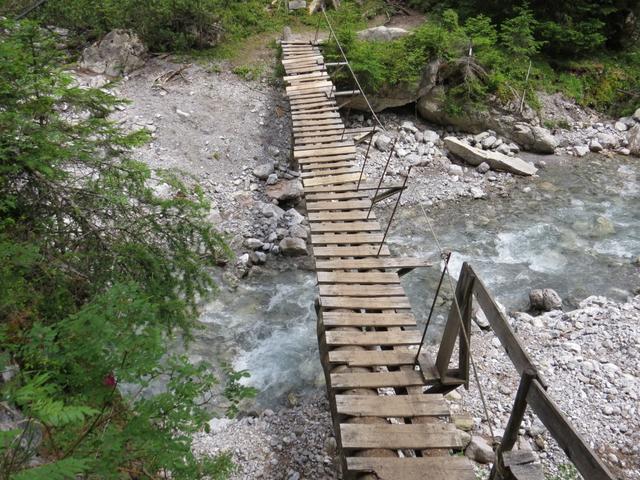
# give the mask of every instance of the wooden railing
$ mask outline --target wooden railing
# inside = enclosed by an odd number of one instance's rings
[[[511,450],[516,442],[519,429],[527,406],[531,408],[585,479],[590,480],[611,480],[615,478],[599,458],[588,446],[546,391],[547,386],[536,367],[511,328],[507,318],[498,306],[482,281],[468,263],[464,263],[459,278],[455,294],[457,301],[451,308],[445,327],[434,368],[442,380],[432,387],[436,391],[446,391],[462,383],[468,386],[469,378],[469,351],[471,327],[472,303],[474,297],[487,318],[493,332],[497,337],[521,378],[511,415],[500,444],[497,449],[497,460],[491,475],[492,479],[509,478],[509,472],[503,462],[503,455]],[[457,338],[459,341],[459,355],[458,368],[454,369],[449,368]]]

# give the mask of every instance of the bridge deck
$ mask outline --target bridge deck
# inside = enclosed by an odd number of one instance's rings
[[[400,283],[399,273],[428,264],[424,259],[394,258],[385,245],[377,256],[382,236],[381,227],[372,211],[369,215],[371,185],[365,182],[357,189],[360,173],[357,167],[354,136],[365,132],[346,130],[339,114],[335,91],[319,48],[312,43],[286,42],[282,44],[286,89],[291,107],[293,127],[293,157],[300,166],[311,230],[311,243],[316,262],[320,295],[318,335],[322,362],[326,378],[335,432],[345,478],[414,479],[475,479],[473,467],[465,457],[451,456],[451,451],[460,451],[463,446],[457,431],[450,421],[448,405],[441,394],[425,394],[425,386],[435,379],[433,372],[422,373],[416,365],[416,353],[421,337],[407,297]]]

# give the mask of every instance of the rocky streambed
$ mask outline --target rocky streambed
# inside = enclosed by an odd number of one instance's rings
[[[444,248],[454,252],[450,271],[455,275],[463,261],[470,261],[509,312],[522,337],[558,388],[557,397],[565,411],[595,419],[597,430],[576,418],[577,426],[589,434],[588,439],[624,478],[637,478],[637,442],[637,372],[638,300],[628,301],[638,286],[640,167],[633,157],[576,152],[570,142],[560,142],[560,151],[572,157],[528,156],[514,143],[489,131],[474,136],[423,124],[404,111],[381,115],[388,132],[400,140],[389,170],[389,181],[402,181],[407,165],[416,161],[423,165],[414,171],[388,242],[394,254],[432,257],[438,267],[438,252],[421,212],[424,207]],[[211,218],[227,235],[238,257],[220,278],[221,289],[215,301],[203,306],[202,327],[187,352],[193,360],[210,362],[221,375],[225,363],[252,373],[247,382],[260,390],[255,403],[246,405],[241,420],[214,422],[211,433],[197,435],[195,449],[203,455],[229,451],[240,467],[234,478],[336,478],[335,449],[315,338],[315,280],[305,245],[307,234],[296,171],[288,164],[289,128],[285,103],[278,91],[265,84],[248,84],[228,73],[214,74],[194,64],[172,80],[158,85],[157,78],[182,67],[159,57],[119,85],[119,91],[134,102],[113,117],[132,128],[148,128],[154,140],[136,154],[150,165],[185,171],[186,176],[199,182],[212,202]],[[477,331],[474,346],[494,414],[494,428],[502,429],[515,390],[506,372],[495,368],[503,359],[490,334]],[[521,157],[538,168],[537,177],[523,177],[468,165],[448,155],[442,140],[450,134],[480,149]],[[421,323],[426,318],[438,275],[437,267],[405,276],[404,284]],[[551,473],[566,460],[540,427],[529,417],[522,432],[522,444],[535,450]],[[527,293],[532,287],[557,289],[565,308],[539,317],[514,313],[527,308]],[[473,413],[472,421],[464,423],[471,436],[487,436],[487,424],[480,415],[476,391],[449,396],[455,408]],[[364,171],[371,180],[378,180],[390,151],[383,135],[378,135]],[[429,339],[436,341],[452,295],[444,290]],[[593,125],[587,134],[610,133],[609,124]],[[353,115],[352,126],[367,125],[368,118]],[[384,221],[393,199],[378,206]],[[621,139],[610,151],[626,154]],[[598,299],[580,303],[589,295],[604,295],[610,300]],[[592,142],[578,132],[579,141],[591,147]],[[170,195],[165,186],[160,182],[157,193]],[[359,148],[358,160],[364,161],[365,144]]]

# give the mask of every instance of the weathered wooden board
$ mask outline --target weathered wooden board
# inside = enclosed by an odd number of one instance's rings
[[[340,114],[334,110],[326,112],[320,112],[316,113],[314,112],[296,113],[292,113],[292,118],[294,121],[303,120],[309,120],[326,119],[333,118],[337,119],[341,118]],[[351,145],[353,145],[353,141],[350,141]]]
[[[325,308],[339,308],[362,309],[376,310],[389,309],[410,309],[411,306],[407,297],[385,297],[379,298],[357,297],[320,297],[320,303]]]
[[[355,173],[360,173],[360,169],[352,166],[348,167],[318,169],[304,172],[300,175],[302,179],[321,177],[329,175],[335,175]]]
[[[405,366],[410,366],[414,365],[417,351],[379,350],[331,350],[328,354],[329,363],[337,365],[339,364],[351,367],[365,367],[386,366],[390,367]]]
[[[390,252],[387,246],[383,245],[381,249],[377,246],[371,246],[361,245],[359,246],[313,246],[313,253],[316,258],[329,257],[368,257],[372,256],[374,257],[379,254],[381,256],[389,256]]]
[[[338,161],[336,162],[326,162],[300,165],[304,172],[313,171],[332,169],[349,167],[353,167],[354,163],[353,161]],[[309,196],[305,196],[309,200]]]
[[[381,228],[379,222],[364,222],[334,222],[310,223],[311,233],[331,232],[368,232],[379,231]]]
[[[355,210],[353,211],[331,211],[309,212],[308,217],[311,222],[331,222],[351,220],[374,220],[376,217],[374,211],[371,211],[369,215],[367,210]]]
[[[429,423],[425,424],[340,424],[342,449],[367,449],[371,448],[392,449],[418,449],[441,448],[462,448],[462,442],[453,425],[445,423]]]
[[[424,379],[420,371],[398,371],[396,372],[370,372],[348,373],[334,373],[330,374],[330,378],[331,388],[338,389],[367,388],[399,387],[418,386],[424,386]]]
[[[356,180],[360,177],[360,173],[354,173],[350,174],[325,176],[302,180],[305,187],[311,186],[315,186],[337,184],[343,183],[352,182]]]
[[[393,313],[389,312],[381,313],[335,312],[335,311],[328,312],[323,312],[322,318],[323,324],[327,327],[356,326],[359,327],[393,327],[412,326],[416,325],[416,320],[413,314],[409,312],[403,313]]]
[[[312,243],[320,245],[323,244],[349,244],[353,245],[360,244],[374,244],[382,242],[383,238],[383,233],[354,233],[352,234],[316,234],[312,235]]]
[[[378,284],[361,285],[343,284],[334,284],[330,285],[322,284],[319,287],[319,292],[321,296],[346,296],[369,297],[392,296],[401,296],[405,294],[403,287],[400,285]]]
[[[360,417],[367,416],[393,418],[399,418],[419,416],[449,416],[449,408],[443,396],[438,394],[420,395],[396,395],[374,396],[350,395],[335,395],[335,403],[338,414]]]
[[[476,480],[474,469],[470,461],[466,457],[452,456],[436,456],[432,457],[407,457],[401,458],[387,457],[346,457],[348,472],[373,473],[378,480]]]
[[[351,148],[350,152],[356,149],[353,141],[351,139],[347,139],[347,140],[339,142],[331,142],[331,146],[323,145],[316,147],[312,145],[300,145],[294,146],[294,152],[298,152],[315,151],[320,152],[314,155],[316,156],[333,155],[335,154],[331,153],[326,152],[338,148]]]
[[[323,260],[316,261],[316,270],[351,270],[380,269],[401,269],[427,267],[433,266],[430,262],[425,259],[402,257],[392,257],[388,258],[345,259]]]
[[[350,160],[355,161],[355,154],[351,153],[352,154],[346,154],[327,156],[319,156],[299,159],[298,161],[300,165],[304,168],[305,165],[319,163],[332,163],[337,161]]]
[[[369,192],[363,191],[352,191],[350,192],[340,192],[336,193],[332,192],[326,192],[312,193],[305,195],[306,201],[313,201],[336,200],[348,200],[356,198],[369,198]]]
[[[348,331],[330,330],[325,332],[325,340],[328,346],[346,346],[350,345],[363,346],[389,346],[412,345],[419,345],[421,341],[422,335],[419,330],[405,331],[358,332]]]
[[[371,205],[371,201],[368,199],[363,200],[343,200],[329,201],[307,202],[307,209],[309,212],[316,211],[349,210],[364,209],[369,209]],[[367,242],[359,242],[363,244]],[[326,172],[321,174],[326,175]]]

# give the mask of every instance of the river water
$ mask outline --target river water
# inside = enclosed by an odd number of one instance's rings
[[[427,212],[434,230],[444,249],[453,251],[450,272],[456,277],[463,262],[468,261],[507,310],[526,309],[529,289],[552,288],[558,291],[568,309],[587,296],[597,294],[624,301],[640,285],[639,268],[632,262],[640,256],[640,162],[634,159],[593,156],[577,160],[555,159],[536,179],[520,181],[509,197],[488,200],[466,200]],[[252,374],[247,383],[259,389],[257,403],[263,407],[280,405],[291,392],[297,395],[325,386],[317,351],[314,301],[316,294],[314,273],[298,270],[282,272],[267,271],[242,282],[236,290],[222,290],[214,301],[206,306],[202,317],[203,329],[196,333],[196,340],[189,350],[192,358],[219,365],[223,360],[238,369],[246,369]],[[435,267],[412,272],[403,281],[419,322],[425,322],[439,275],[439,253],[420,208],[402,208],[388,240],[395,255],[429,257],[435,260]],[[439,301],[431,334],[431,340],[435,342],[448,307],[447,301]],[[449,287],[445,281],[442,297],[451,299]]]

